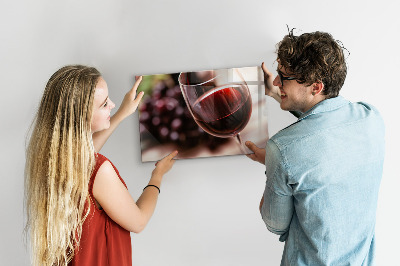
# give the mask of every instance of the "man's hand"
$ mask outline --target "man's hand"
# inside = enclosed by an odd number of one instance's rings
[[[265,149],[259,148],[252,142],[250,141],[246,141],[246,145],[250,150],[254,152],[254,154],[247,154],[246,156],[253,160],[254,161],[256,161],[264,165],[265,163]]]
[[[280,103],[281,101],[281,96],[279,87],[273,85],[274,78],[271,72],[268,70],[263,62],[261,66],[262,69],[264,73],[265,94],[271,97],[272,97]]]

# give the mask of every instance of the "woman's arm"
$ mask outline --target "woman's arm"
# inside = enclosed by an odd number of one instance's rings
[[[143,96],[143,92],[141,92],[136,96],[136,92],[139,85],[142,79],[141,75],[136,81],[133,86],[131,90],[126,94],[120,107],[115,114],[111,117],[110,122],[110,128],[94,133],[92,136],[94,148],[96,152],[99,152],[107,140],[113,132],[124,119],[133,113],[134,113],[138,106],[140,101]]]
[[[139,233],[144,229],[151,217],[155,209],[159,193],[158,189],[151,186],[146,188],[136,202],[135,202],[126,188],[120,180],[118,176],[110,162],[106,160],[100,167],[95,178],[93,188],[93,193],[94,197],[111,219],[127,230],[132,232]],[[175,161],[173,158],[177,155],[177,151],[170,154],[157,163],[157,167],[153,170],[151,178],[148,184],[160,187],[163,176],[171,169]]]

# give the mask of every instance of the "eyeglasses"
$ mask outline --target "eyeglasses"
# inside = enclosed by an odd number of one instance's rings
[[[286,80],[295,80],[298,78],[294,77],[287,77],[283,76],[282,72],[278,70],[277,70],[280,80],[282,86],[283,88],[283,81]]]

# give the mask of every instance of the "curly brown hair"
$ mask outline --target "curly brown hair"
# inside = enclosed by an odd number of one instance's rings
[[[329,33],[321,32],[317,31],[312,33],[304,33],[299,36],[295,36],[292,29],[277,45],[277,60],[285,69],[288,74],[297,77],[297,81],[301,84],[305,83],[308,86],[315,82],[321,82],[325,85],[322,93],[328,98],[332,98],[338,96],[339,92],[343,85],[347,74],[347,68],[343,51],[345,49],[342,45],[340,41],[336,41]]]

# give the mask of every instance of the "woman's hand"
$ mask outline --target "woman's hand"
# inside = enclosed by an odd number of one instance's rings
[[[145,189],[135,204],[135,202],[126,188],[121,181],[115,169],[109,161],[106,161],[100,166],[95,179],[93,187],[93,194],[96,200],[103,208],[107,214],[111,219],[122,227],[132,232],[139,233],[144,229],[151,217],[155,209],[159,193],[159,191],[154,188],[149,188]],[[175,151],[170,154],[158,162],[150,180],[149,185],[153,185],[159,188],[161,184],[162,175],[163,175],[170,170],[175,161],[173,158],[179,152]]]
[[[279,87],[273,85],[274,78],[272,74],[267,68],[263,62],[261,66],[262,69],[264,73],[265,94],[271,97],[272,97],[280,103],[281,101],[281,96]]]
[[[137,78],[135,83],[130,91],[126,94],[120,107],[116,113],[111,117],[110,124],[110,128],[97,132],[92,135],[94,147],[96,152],[99,152],[109,137],[121,122],[128,116],[135,112],[141,99],[142,99],[144,93],[140,92],[136,97],[136,92],[139,85],[142,79],[141,76]]]
[[[155,176],[162,176],[170,170],[175,162],[174,158],[178,153],[178,151],[174,151],[165,157],[161,160],[156,163],[156,168],[153,170],[152,175]]]
[[[127,92],[116,114],[120,115],[122,119],[124,119],[135,112],[138,106],[140,101],[145,93],[143,91],[141,92],[136,96],[136,92],[139,85],[142,80],[142,76],[136,77],[136,81],[133,86],[131,90]]]

